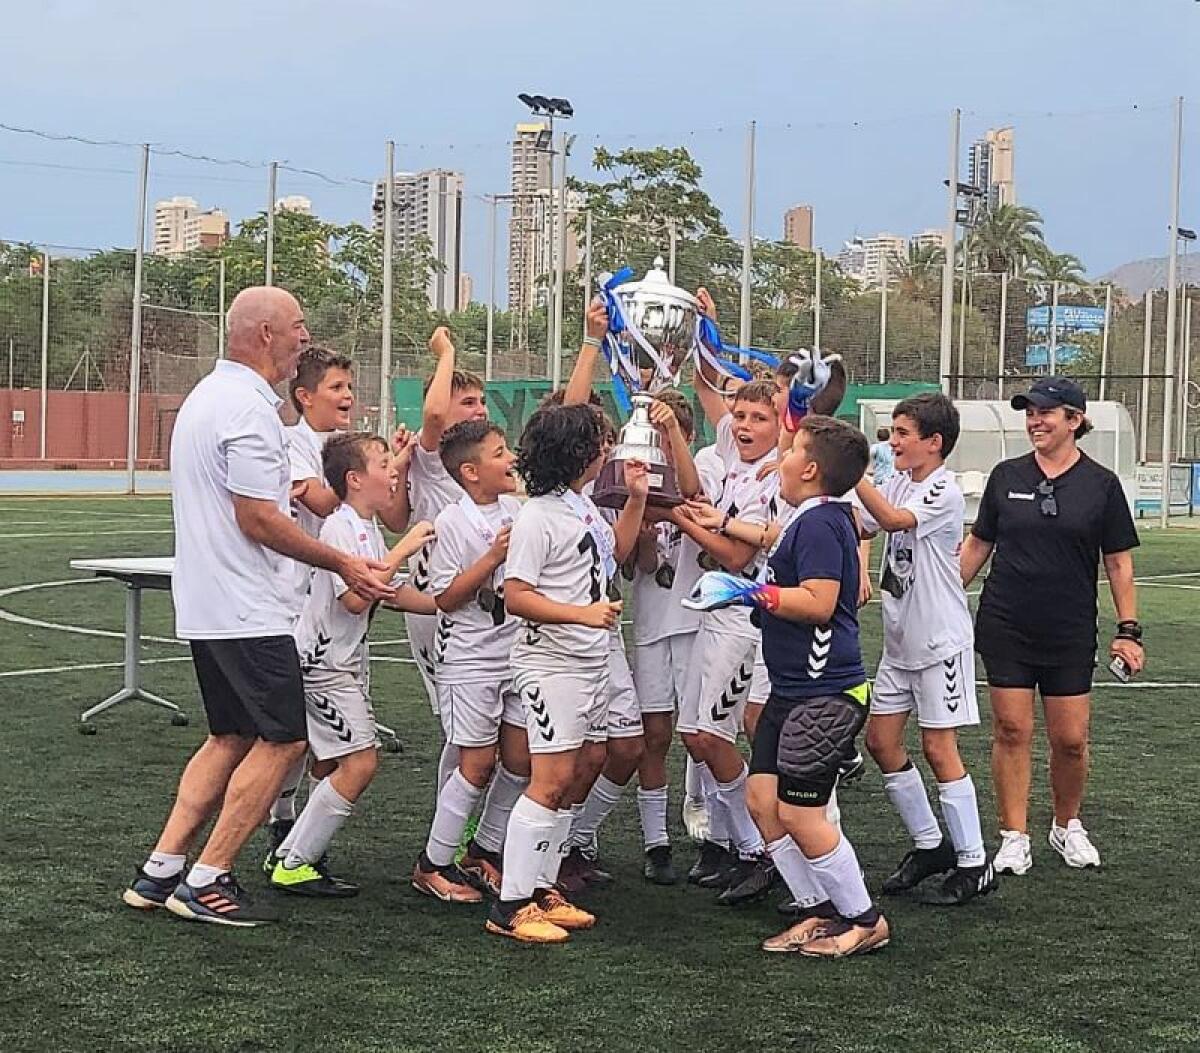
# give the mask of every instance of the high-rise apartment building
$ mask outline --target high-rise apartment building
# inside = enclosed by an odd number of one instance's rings
[[[202,248],[218,248],[229,239],[229,222],[224,212],[218,209],[201,211],[195,199],[183,195],[155,202],[152,252],[156,255],[175,257]]]
[[[447,312],[456,310],[460,301],[459,279],[462,272],[462,209],[463,177],[460,173],[439,168],[415,173],[399,172],[393,176],[393,231],[394,251],[401,253],[415,251],[419,237],[427,240],[430,252],[439,265],[429,277],[427,288],[428,301],[433,310]],[[385,181],[376,181],[373,193],[374,226],[377,232],[383,232]]]
[[[550,126],[544,122],[517,123],[513,137],[510,170],[510,203],[508,269],[508,308],[521,313],[529,311],[534,304],[538,277],[543,274],[546,261],[547,224],[554,222],[545,215],[550,203],[549,194],[551,183]]]
[[[988,209],[993,210],[1001,205],[1016,204],[1014,168],[1014,139],[1012,126],[998,129],[989,129],[983,138],[972,143],[968,157],[968,183],[986,193]]]
[[[813,247],[813,227],[814,213],[811,205],[800,204],[788,209],[784,215],[784,240],[789,243],[802,249],[811,251]]]

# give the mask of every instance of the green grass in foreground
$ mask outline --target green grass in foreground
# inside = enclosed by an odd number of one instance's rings
[[[603,833],[603,849],[619,883],[589,900],[602,922],[561,948],[525,948],[484,936],[482,909],[455,909],[421,898],[406,883],[431,811],[438,734],[411,666],[380,662],[373,669],[380,718],[399,728],[407,749],[384,757],[379,776],[336,848],[339,870],[363,882],[363,896],[341,904],[284,900],[285,924],[257,931],[220,930],[127,910],[117,897],[159,829],[183,764],[204,733],[190,665],[176,661],[146,667],[148,687],[185,705],[193,724],[175,729],[162,711],[131,705],[104,716],[95,738],[76,733],[77,713],[117,687],[120,668],[0,678],[4,772],[0,812],[0,1050],[340,1051],[407,1050],[906,1050],[1179,1050],[1200,1048],[1193,852],[1198,778],[1196,689],[1100,689],[1095,706],[1092,786],[1086,818],[1105,859],[1100,873],[1069,872],[1044,843],[1049,814],[1041,746],[1033,802],[1035,869],[987,900],[953,912],[888,901],[895,942],[879,956],[837,964],[767,957],[757,943],[781,927],[771,905],[729,912],[692,888],[649,888],[640,878],[640,843],[632,791]],[[70,557],[169,553],[169,505],[163,500],[2,500],[0,587],[70,578]],[[1146,680],[1200,682],[1200,591],[1159,586],[1140,593],[1152,661]],[[0,621],[0,671],[120,661],[120,639],[80,635]],[[873,770],[842,801],[846,826],[874,888],[907,847]],[[122,592],[104,582],[0,596],[0,609],[43,620],[109,630],[122,628]],[[1146,533],[1138,576],[1200,572],[1200,532]],[[964,735],[966,757],[979,785],[989,842],[996,838],[987,768],[987,734],[982,730]],[[147,600],[145,633],[171,636],[169,597],[153,593]],[[372,630],[380,641],[403,636],[401,619],[382,614]],[[879,654],[878,607],[863,617],[869,657]],[[241,868],[246,883],[259,890],[257,837]],[[180,657],[183,647],[149,643],[147,658]],[[378,646],[381,658],[407,655],[403,644]],[[690,862],[682,831],[676,828],[679,862]],[[1200,576],[1167,581],[1200,586]]]

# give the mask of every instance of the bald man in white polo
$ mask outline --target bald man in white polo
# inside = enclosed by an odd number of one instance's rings
[[[219,361],[182,404],[172,436],[171,465],[175,535],[174,600],[177,636],[189,641],[210,733],[183,771],[173,808],[153,851],[122,898],[138,910],[164,907],[182,918],[247,928],[277,919],[273,911],[253,902],[234,877],[232,867],[245,841],[262,822],[290,765],[306,749],[306,724],[301,672],[292,634],[295,619],[292,559],[338,573],[352,589],[371,601],[391,597],[385,565],[349,555],[306,535],[289,516],[289,473],[285,437],[274,386],[290,378],[309,337],[301,307],[291,295],[279,288],[255,287],[238,294],[228,312],[227,359]],[[186,856],[196,836],[215,812],[217,816],[209,839],[185,879]]]

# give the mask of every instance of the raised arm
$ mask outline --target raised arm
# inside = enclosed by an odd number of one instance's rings
[[[855,487],[855,493],[865,509],[884,531],[891,533],[910,530],[917,526],[917,517],[912,511],[894,506],[884,498],[877,487],[864,477]]]
[[[720,389],[722,378],[702,360],[697,367],[698,376],[695,377],[694,386],[703,411],[714,428],[729,411],[725,396]],[[716,310],[711,296],[706,289],[701,288],[697,290],[700,313],[716,322]]]
[[[411,506],[408,488],[408,475],[414,447],[416,443],[416,436],[403,425],[399,425],[392,439],[392,468],[394,488],[391,500],[379,513],[379,519],[390,530],[395,533],[401,533],[407,529],[411,513]]]
[[[431,336],[429,347],[436,359],[435,370],[424,400],[420,441],[423,448],[429,452],[437,452],[442,435],[446,429],[452,398],[452,382],[455,366],[456,352],[447,327],[439,325]]]
[[[607,313],[603,301],[596,297],[589,306],[585,321],[585,336],[564,394],[564,405],[586,404],[589,400],[593,387],[596,364],[600,356],[600,347],[608,327]]]

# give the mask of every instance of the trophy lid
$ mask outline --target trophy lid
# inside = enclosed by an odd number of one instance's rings
[[[623,296],[638,292],[645,293],[683,302],[693,307],[698,306],[698,301],[691,293],[672,284],[665,270],[663,257],[660,255],[655,257],[653,265],[640,280],[622,283],[617,289]]]

